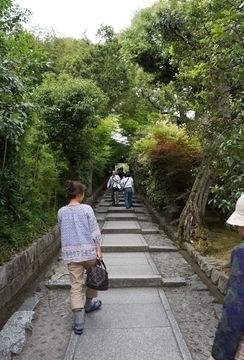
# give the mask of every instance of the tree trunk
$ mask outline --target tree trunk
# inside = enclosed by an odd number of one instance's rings
[[[207,230],[204,225],[204,219],[206,206],[211,185],[215,176],[215,171],[210,169],[209,160],[205,159],[197,176],[194,183],[188,200],[180,216],[178,231],[178,238],[180,242],[188,241],[192,243],[194,240],[207,238]],[[229,94],[230,88],[226,85],[221,85],[217,88],[216,93],[217,97],[216,102],[217,117],[216,122],[218,118],[227,120],[227,124],[231,119],[231,114],[229,102]],[[213,138],[206,138],[206,143],[210,142],[212,146],[206,147],[206,152],[208,152],[210,162],[214,152],[214,147],[218,152],[218,133],[215,128],[213,134]],[[220,124],[219,133],[223,131]],[[211,122],[208,127],[211,131]],[[211,149],[212,153],[209,153],[209,149]]]
[[[187,202],[180,216],[178,231],[178,238],[180,242],[188,241],[192,243],[194,239],[206,238],[206,230],[204,226],[204,219],[206,206],[211,185],[213,181],[215,175],[213,171],[210,171],[208,165],[203,163],[200,170],[195,180],[190,194]]]

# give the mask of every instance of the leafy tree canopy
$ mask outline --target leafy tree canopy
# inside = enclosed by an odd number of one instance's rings
[[[73,171],[78,172],[81,165],[81,161],[89,157],[91,146],[91,139],[86,134],[87,128],[95,128],[100,122],[100,118],[104,113],[104,109],[106,106],[107,99],[100,89],[91,81],[72,77],[66,74],[57,75],[52,75],[47,76],[37,91],[37,99],[44,108],[42,117],[45,121],[45,128],[47,132],[49,140],[54,149],[58,150],[68,161]]]

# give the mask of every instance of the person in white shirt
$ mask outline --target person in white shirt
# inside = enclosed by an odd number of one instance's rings
[[[107,183],[107,189],[110,188],[111,188],[112,204],[113,205],[118,205],[119,203],[119,192],[121,188],[120,183],[121,183],[121,179],[120,179],[119,175],[117,175],[115,170],[113,170],[111,175]]]
[[[121,181],[121,186],[124,192],[124,196],[125,204],[126,209],[127,209],[131,208],[132,204],[132,198],[134,190],[134,181],[129,172],[127,172],[124,177]]]

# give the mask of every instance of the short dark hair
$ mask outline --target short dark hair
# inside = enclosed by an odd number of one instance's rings
[[[86,186],[81,183],[78,181],[69,180],[66,182],[66,186],[67,198],[70,199],[75,198],[76,196],[80,194],[84,194],[85,190],[86,190]]]

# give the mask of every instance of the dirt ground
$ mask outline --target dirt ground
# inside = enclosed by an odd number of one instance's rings
[[[202,255],[206,256],[210,256],[216,258],[220,268],[224,273],[228,274],[229,270],[230,258],[231,253],[234,247],[242,242],[243,238],[239,234],[237,230],[232,227],[227,227],[227,225],[219,226],[220,225],[214,226],[208,227],[209,233],[208,239],[203,241],[199,241],[193,244],[197,251],[199,251]]]

